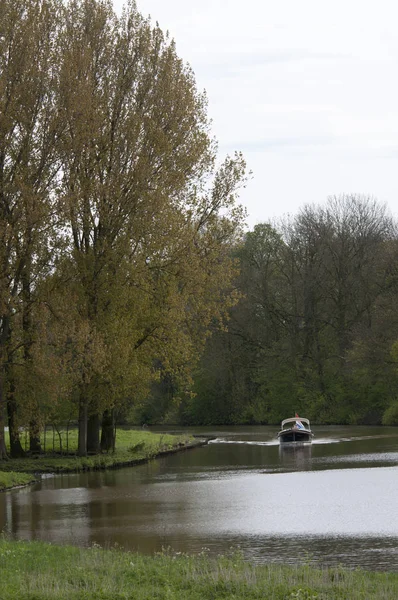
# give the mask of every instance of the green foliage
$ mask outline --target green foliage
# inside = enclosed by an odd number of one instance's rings
[[[200,423],[204,415],[237,423],[275,423],[297,411],[318,423],[379,424],[398,386],[398,372],[396,368],[398,321],[395,305],[398,291],[395,273],[398,251],[396,230],[384,207],[372,199],[358,196],[331,197],[324,206],[305,206],[296,217],[273,224],[257,224],[237,249],[241,271],[236,283],[242,299],[230,312],[227,332],[215,332],[207,345],[195,378],[197,397],[188,410],[191,423]]]
[[[192,373],[212,323],[222,324],[236,299],[232,283],[237,267],[229,249],[240,239],[245,213],[237,202],[239,188],[246,182],[245,162],[240,152],[227,157],[216,167],[216,144],[210,133],[206,95],[198,91],[192,69],[179,58],[173,40],[139,13],[135,2],[128,2],[119,18],[110,3],[99,0],[29,0],[22,11],[15,0],[4,0],[1,11],[0,59],[4,85],[0,85],[0,197],[0,271],[4,274],[0,287],[0,385],[0,460],[6,456],[2,423],[7,410],[12,423],[12,452],[23,452],[18,439],[18,426],[30,427],[34,433],[45,425],[80,419],[81,427],[79,451],[83,455],[87,449],[85,434],[87,419],[104,413],[128,412],[132,404],[142,404],[158,380],[169,376],[183,388],[189,388]]]
[[[392,426],[398,425],[398,402],[396,399],[385,411],[382,418],[382,423],[383,425]]]

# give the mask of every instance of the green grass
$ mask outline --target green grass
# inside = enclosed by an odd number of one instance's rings
[[[34,481],[34,479],[31,474],[16,472],[11,471],[9,472],[0,472],[0,491],[17,486],[26,485]]]
[[[255,600],[391,600],[398,597],[398,573],[371,573],[363,571],[351,571],[341,568],[317,569],[309,566],[299,567],[252,565],[242,560],[240,555],[212,559],[203,554],[194,556],[163,553],[150,557],[118,550],[104,550],[96,546],[89,549],[70,547],[59,547],[37,542],[11,542],[0,538],[0,599],[5,600],[161,600]]]
[[[30,457],[14,459],[0,462],[0,477],[4,472],[42,473],[48,472],[55,473],[111,468],[138,463],[150,459],[167,452],[190,447],[198,443],[193,437],[186,435],[159,434],[140,430],[118,430],[117,435],[115,453],[102,453],[98,455],[79,457],[75,455],[62,455],[52,452]],[[72,430],[69,434],[69,452],[75,452],[77,447],[77,430]],[[55,447],[55,452],[59,452],[59,445]]]

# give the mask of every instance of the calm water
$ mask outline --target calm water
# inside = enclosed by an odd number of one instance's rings
[[[20,539],[38,539],[59,543],[115,545],[148,553],[170,547],[177,552],[226,553],[238,548],[253,562],[311,563],[398,571],[398,430],[393,428],[315,427],[315,440],[311,447],[281,449],[275,440],[275,428],[261,427],[221,430],[201,429],[194,432],[215,437],[207,446],[163,458],[142,466],[112,471],[45,477],[32,488],[0,494],[0,528]]]

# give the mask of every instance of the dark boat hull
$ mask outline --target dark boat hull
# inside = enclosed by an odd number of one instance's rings
[[[313,435],[312,431],[291,429],[286,431],[281,431],[278,435],[279,440],[281,444],[290,444],[297,443],[295,444],[304,443],[311,443],[312,441]]]

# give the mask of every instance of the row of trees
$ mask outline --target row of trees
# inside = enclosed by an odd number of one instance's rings
[[[153,381],[171,378],[183,389],[188,385],[191,369],[203,346],[210,324],[220,323],[237,298],[231,283],[236,273],[236,260],[230,249],[239,237],[244,216],[236,201],[237,190],[245,181],[245,166],[242,156],[228,157],[216,171],[216,146],[210,135],[205,95],[198,93],[192,71],[178,58],[173,41],[139,14],[133,1],[128,3],[119,19],[108,0],[3,0],[0,5],[0,459],[7,457],[4,435],[5,418],[10,429],[11,456],[24,454],[19,437],[19,426],[29,427],[31,451],[40,451],[40,430],[44,424],[79,420],[79,454],[112,447],[115,409],[122,410],[146,396]]]
[[[246,237],[243,245],[235,250],[241,261],[241,275],[236,283],[243,299],[230,312],[228,331],[217,332],[209,339],[195,379],[196,396],[182,403],[178,418],[184,423],[275,423],[298,412],[319,422],[328,423],[376,424],[398,415],[397,397],[398,383],[398,240],[397,225],[384,207],[372,198],[353,196],[329,198],[325,206],[306,206],[294,217],[272,225],[266,223],[258,225]]]
[[[377,423],[395,407],[398,381],[398,321],[395,306],[398,295],[398,241],[396,224],[383,206],[370,198],[351,196],[330,199],[325,206],[305,206],[296,217],[274,224],[260,224],[242,238],[244,215],[236,201],[239,188],[245,183],[245,166],[242,156],[229,157],[216,169],[216,145],[210,134],[205,95],[198,93],[192,71],[178,58],[172,41],[138,13],[135,3],[130,1],[119,19],[108,0],[5,0],[0,5],[0,459],[7,457],[3,426],[9,425],[11,456],[23,455],[18,428],[29,429],[30,451],[40,451],[40,432],[44,425],[79,422],[79,454],[113,447],[115,414],[146,422],[178,421],[185,424],[273,423],[298,410],[318,422]]]

